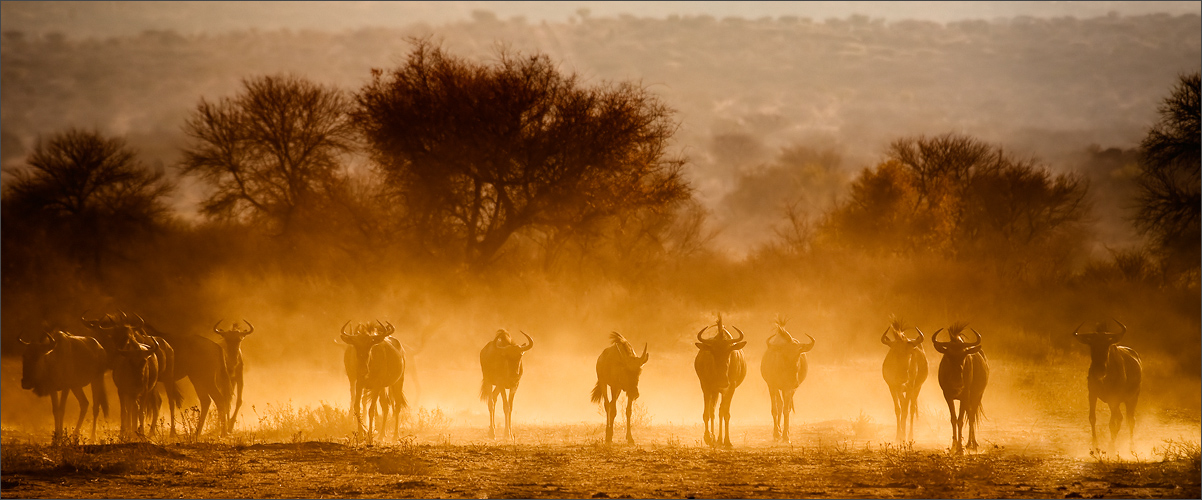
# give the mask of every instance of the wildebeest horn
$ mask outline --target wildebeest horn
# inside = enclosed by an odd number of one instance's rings
[[[975,334],[977,338],[975,342],[971,343],[970,346],[977,346],[981,344],[982,338],[981,334],[974,329],[976,328],[970,328],[971,331]]]
[[[146,322],[145,321],[138,313],[135,313],[135,317],[137,317],[139,321],[139,325],[138,326],[139,328],[144,327]]]
[[[1082,323],[1078,325],[1079,326],[1075,328],[1073,333],[1074,337],[1079,337],[1079,330],[1082,325],[1083,327],[1084,322],[1082,322]]]
[[[813,349],[816,343],[816,339],[815,339],[808,333],[803,331],[803,334],[807,336],[810,340],[810,342],[802,347],[802,352],[807,352]]]
[[[697,333],[697,340],[702,342],[706,341],[702,337],[703,332],[714,325],[708,325],[704,327]]]
[[[213,328],[214,332],[219,334],[223,332],[217,328],[223,320],[224,321],[223,317],[221,320],[220,320],[216,323],[215,324]]]
[[[246,332],[247,335],[253,333],[254,329],[253,325],[249,323],[249,321],[244,318],[242,321],[249,327],[249,331]]]
[[[644,360],[648,359],[648,345],[646,342],[641,357],[640,355],[640,359]]]
[[[1115,318],[1111,318],[1118,324],[1119,324],[1122,329],[1120,333],[1119,332],[1115,338],[1116,342],[1124,336],[1127,330],[1127,327],[1122,323]]]
[[[389,322],[385,322],[386,324],[386,329],[389,334],[391,334],[395,332],[395,327]]]
[[[528,343],[520,348],[523,352],[531,349],[534,343],[532,338],[527,334],[523,331],[519,330],[527,339]]]
[[[886,328],[882,334],[881,338],[881,342],[886,345],[891,345],[889,341],[887,336],[892,327],[893,326],[890,326]]]
[[[915,328],[919,335],[917,339],[913,341],[907,341],[916,344],[914,345],[920,344],[924,340],[925,336],[921,329],[916,326],[915,327]]]
[[[739,332],[740,336],[736,339],[732,339],[732,342],[738,342],[742,341],[745,337],[745,335],[743,331],[736,326],[732,325],[730,325],[734,328]]]
[[[932,344],[940,345],[941,346],[945,346],[951,342],[941,342],[937,340],[938,334],[942,332],[945,328],[939,328],[933,335],[931,340]]]
[[[340,334],[341,333],[345,335],[347,334],[346,329],[347,326],[349,326],[349,324],[351,321],[352,320],[348,320],[343,326],[340,330]]]
[[[90,309],[86,309],[81,315],[80,319],[82,323],[86,326],[91,327],[98,327],[99,323],[99,320],[90,320],[86,319],[86,315],[89,310]]]

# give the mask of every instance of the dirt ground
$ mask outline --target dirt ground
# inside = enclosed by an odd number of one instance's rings
[[[375,447],[338,440],[277,443],[249,442],[246,436],[195,442],[49,446],[8,436],[3,447],[2,498],[140,498],[362,497],[427,498],[791,498],[812,497],[1021,498],[1199,498],[1201,473],[1196,444],[1151,458],[1131,459],[1068,456],[1049,441],[1019,448],[987,441],[982,451],[957,457],[938,445],[904,447],[859,440],[848,434],[846,421],[796,427],[792,445],[771,442],[771,428],[747,428],[733,435],[738,443],[731,449],[714,449],[698,444],[699,426],[655,426],[635,432],[640,445],[603,445],[599,425],[525,427],[515,444],[487,440],[479,428],[454,429],[429,437],[406,436]]]

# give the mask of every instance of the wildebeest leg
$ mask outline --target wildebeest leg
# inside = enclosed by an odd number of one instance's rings
[[[102,406],[108,403],[101,400],[107,398],[104,387],[104,377],[102,372],[99,377],[92,382],[92,391],[94,402],[92,409],[93,422],[90,439],[94,443],[96,440],[96,432],[97,422]]]
[[[199,437],[202,433],[211,402],[211,395],[208,389],[198,384],[194,384],[200,404],[200,413],[198,418],[197,427],[195,431],[195,437]]]
[[[786,443],[790,442],[789,432],[790,422],[790,413],[793,409],[793,399],[796,389],[789,389],[782,392],[782,412],[783,424],[782,441]]]
[[[953,444],[952,448],[954,452],[958,453],[962,452],[961,442],[959,430],[959,421],[956,410],[955,400],[951,398],[946,398],[946,401],[949,408],[950,420],[953,434],[952,438]]]
[[[1109,403],[1110,411],[1111,415],[1109,424],[1111,439],[1109,449],[1111,453],[1115,453],[1117,437],[1122,424],[1122,416],[1119,402]]]
[[[502,392],[505,416],[506,434],[506,439],[513,440],[513,434],[511,428],[511,416],[516,389],[515,387]]]
[[[714,415],[717,396],[717,392],[703,392],[704,403],[703,410],[703,422],[705,430],[704,436],[704,440],[707,445],[711,445],[715,444],[714,433]]]
[[[83,390],[83,387],[71,388],[71,391],[76,397],[80,410],[78,418],[73,435],[76,440],[79,438],[82,424],[85,420],[89,402]]]
[[[151,435],[156,435],[160,409],[162,404],[162,399],[159,395],[158,391],[153,388],[144,396],[144,405],[143,415],[149,422],[147,426],[149,427],[148,432]]]
[[[606,414],[606,443],[611,445],[612,441],[614,423],[617,413],[616,404],[621,391],[617,387],[610,386],[605,396],[604,402]]]
[[[917,409],[917,389],[912,393],[907,392],[906,402],[908,407],[904,410],[903,419],[903,425],[906,425],[907,437],[908,441],[913,441],[914,423],[918,410]],[[908,416],[909,421],[907,426],[905,420]]]
[[[733,391],[721,392],[722,398],[719,414],[722,438],[721,442],[726,447],[731,447],[732,445],[729,434],[730,406],[733,395]]]
[[[967,412],[968,405],[964,399],[960,399],[959,405],[957,423],[957,448],[962,451],[964,449],[959,445],[964,439],[964,429],[968,421]]]
[[[1134,455],[1134,441],[1135,419],[1135,409],[1137,404],[1138,394],[1130,399],[1126,402],[1127,410],[1127,423],[1129,430],[1130,437],[1129,446],[1129,451]]]
[[[896,439],[899,443],[904,440],[906,429],[905,417],[904,413],[905,409],[905,401],[900,387],[890,385],[889,387],[894,404],[896,427]]]
[[[774,441],[779,441],[781,436],[781,399],[780,392],[777,388],[769,386],[769,392],[771,404],[771,410],[774,424],[773,435]]]
[[[233,381],[233,389],[236,399],[235,405],[230,417],[228,424],[228,431],[232,432],[235,425],[238,413],[242,405],[243,379],[240,374],[235,374],[235,377]]]
[[[499,386],[494,386],[490,395],[488,405],[490,415],[489,438],[491,439],[495,439],[495,407],[498,396],[502,390]]]
[[[965,419],[964,415],[966,414],[967,424],[969,431],[967,443],[967,448],[974,451],[978,450],[978,444],[975,438],[975,427],[980,406],[980,400],[976,399],[969,402],[967,412],[963,411],[965,407],[964,401],[961,403],[962,415],[962,420]]]
[[[176,423],[176,411],[182,408],[182,402],[183,398],[178,386],[178,380],[173,380],[169,377],[164,384],[165,391],[167,395],[168,406],[170,413],[170,436],[173,437],[177,436]]]
[[[1089,396],[1089,421],[1091,425],[1091,450],[1095,451],[1099,450],[1096,433],[1096,410],[1097,398],[1091,393]]]
[[[368,415],[368,425],[366,435],[367,442],[370,444],[374,441],[375,420],[377,407],[377,402],[379,398],[379,394],[377,390],[369,390],[365,392],[369,402]]]
[[[68,391],[54,391],[50,392],[50,397],[52,405],[52,410],[55,422],[55,430],[52,439],[53,442],[58,442],[63,436],[63,424],[65,409],[65,404],[66,396]],[[61,392],[62,397],[59,396]]]
[[[380,424],[378,427],[381,440],[386,440],[386,436],[387,424],[389,413],[392,407],[392,400],[385,387],[378,390],[378,397],[381,403],[381,417]]]
[[[226,391],[222,391],[219,388],[217,392],[218,396],[214,402],[217,410],[218,428],[222,436],[228,434],[228,419],[230,407],[231,390],[227,383]]]
[[[627,399],[626,414],[626,439],[627,443],[633,445],[634,443],[631,430],[631,425],[632,407],[634,400],[628,393]],[[616,412],[616,400],[615,402],[615,414]]]

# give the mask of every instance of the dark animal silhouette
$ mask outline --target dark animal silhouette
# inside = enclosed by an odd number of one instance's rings
[[[610,339],[612,344],[604,350],[598,358],[596,366],[598,380],[591,393],[591,402],[596,403],[604,403],[607,418],[606,431],[606,443],[612,443],[614,422],[617,415],[617,401],[621,392],[627,392],[626,419],[626,438],[629,445],[634,443],[631,430],[631,418],[634,401],[639,397],[638,385],[642,367],[649,359],[646,344],[641,356],[636,354],[630,343],[619,332],[611,332]]]
[[[97,417],[102,410],[108,416],[108,406],[104,378],[104,374],[109,364],[106,352],[96,339],[86,337],[74,336],[60,330],[42,333],[33,343],[19,338],[24,347],[21,385],[23,389],[31,390],[39,397],[50,395],[55,423],[54,441],[58,443],[64,436],[65,405],[68,393],[74,394],[81,409],[73,434],[77,440],[89,405],[83,389],[90,384],[94,401],[91,440],[95,441]]]
[[[495,438],[495,406],[498,395],[502,397],[506,428],[505,435],[506,439],[512,439],[511,418],[514,396],[523,372],[522,361],[523,355],[533,347],[533,340],[527,333],[521,332],[527,339],[526,345],[516,345],[507,331],[501,328],[490,342],[483,347],[480,353],[480,359],[483,377],[480,393],[481,400],[487,400],[490,413],[489,439]]]
[[[902,442],[908,440],[912,441],[914,421],[917,415],[917,400],[923,384],[928,376],[928,362],[922,346],[924,335],[922,331],[916,327],[918,335],[916,339],[908,339],[905,334],[905,329],[900,320],[896,320],[882,333],[881,340],[889,349],[882,366],[882,375],[890,390],[894,404],[896,423],[896,442]],[[892,331],[893,337],[889,338]]]
[[[704,401],[703,414],[703,421],[705,425],[704,443],[714,446],[721,445],[731,447],[729,434],[730,406],[735,389],[741,384],[746,375],[746,364],[741,349],[746,345],[744,332],[735,327],[740,336],[736,339],[725,329],[720,316],[715,325],[706,326],[697,333],[697,346],[699,351],[695,359],[694,366],[702,388]],[[707,339],[701,337],[705,330],[717,325],[717,332],[714,337]],[[719,396],[721,396],[721,406],[719,410],[719,420],[716,426],[714,420],[715,407],[718,403]]]
[[[774,424],[773,436],[775,440],[789,442],[789,423],[790,413],[794,411],[794,394],[808,374],[808,363],[805,355],[815,346],[815,339],[807,333],[809,343],[804,343],[794,338],[785,328],[785,319],[777,319],[775,333],[766,340],[767,348],[761,364],[761,373],[768,386],[771,400],[771,408]]]
[[[1111,414],[1110,423],[1111,438],[1110,449],[1113,453],[1122,422],[1120,406],[1125,404],[1132,451],[1134,446],[1135,411],[1139,396],[1142,376],[1142,361],[1137,352],[1130,347],[1117,345],[1128,329],[1116,319],[1123,331],[1116,333],[1109,332],[1104,322],[1098,325],[1094,333],[1079,334],[1080,324],[1074,332],[1074,337],[1090,348],[1091,363],[1088,370],[1087,381],[1089,404],[1089,419],[1091,426],[1092,446],[1094,450],[1098,450],[1098,444],[1096,428],[1096,404],[1098,399],[1109,405]]]
[[[967,323],[955,323],[947,329],[950,339],[947,343],[938,341],[939,329],[932,337],[932,344],[937,351],[943,354],[939,367],[938,378],[948,406],[953,433],[953,445],[955,453],[962,453],[964,448],[962,444],[963,427],[966,422],[969,429],[967,448],[975,451],[978,446],[975,437],[975,427],[981,416],[981,399],[988,381],[989,371],[986,356],[981,350],[981,335],[973,328],[972,332],[977,336],[974,342],[965,342],[962,333]],[[958,414],[955,403],[956,399],[961,402]]]

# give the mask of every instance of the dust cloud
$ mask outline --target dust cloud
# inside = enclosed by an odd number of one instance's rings
[[[548,53],[588,81],[638,79],[677,110],[680,127],[672,145],[690,158],[687,174],[706,219],[695,249],[675,254],[633,255],[554,268],[534,258],[530,242],[514,243],[494,270],[474,273],[387,253],[355,250],[330,239],[284,241],[251,228],[221,225],[196,215],[204,185],[184,179],[169,230],[158,239],[122,241],[123,254],[91,277],[56,249],[16,240],[5,230],[0,415],[5,435],[47,439],[52,425],[49,403],[20,388],[19,336],[54,327],[82,334],[79,316],[125,310],[168,332],[206,334],[217,321],[249,320],[257,330],[242,343],[247,384],[237,432],[254,433],[281,405],[348,407],[349,391],[338,334],[344,322],[390,321],[408,354],[404,389],[414,411],[439,409],[462,442],[484,442],[489,410],[480,399],[479,351],[498,328],[533,336],[512,414],[519,433],[540,426],[601,425],[605,417],[589,399],[597,359],[614,330],[651,354],[640,382],[641,426],[667,429],[688,445],[701,440],[702,393],[693,368],[695,333],[718,316],[746,332],[747,377],[733,396],[731,433],[756,444],[771,440],[770,404],[759,366],[775,317],[785,316],[793,334],[809,333],[818,343],[808,355],[809,374],[795,396],[794,429],[839,428],[841,438],[888,442],[894,433],[892,401],[881,375],[881,332],[895,315],[929,334],[960,320],[981,331],[991,370],[978,437],[986,444],[1088,456],[1087,348],[1071,339],[1072,328],[1117,318],[1130,328],[1123,342],[1141,353],[1145,369],[1135,448],[1145,458],[1163,439],[1196,438],[1202,428],[1198,279],[1160,280],[1152,270],[1120,268],[1113,256],[1143,243],[1126,218],[1136,147],[1176,75],[1198,69],[1200,18],[1194,14],[949,22],[840,19],[671,17],[667,19],[600,16],[537,24],[486,16],[446,24],[330,31],[242,31],[209,36],[156,31],[98,39],[9,30],[11,4],[5,3],[3,126],[5,168],[19,167],[38,137],[72,126],[90,126],[127,136],[149,163],[173,173],[186,139],[179,126],[198,100],[232,95],[243,77],[289,71],[351,90],[406,52],[405,36],[436,34],[456,55],[484,59],[497,41]],[[1080,251],[1048,272],[1024,279],[1001,275],[988,262],[819,245],[811,230],[845,201],[856,175],[881,163],[889,143],[899,137],[960,131],[1041,160],[1054,172],[1080,172],[1091,182],[1089,226],[1067,244]],[[921,447],[946,448],[950,440],[948,413],[936,378],[940,356],[926,344],[930,374],[921,391],[916,439]],[[109,432],[118,422],[116,391],[110,388]],[[1099,408],[1099,434],[1107,437],[1107,410]],[[186,381],[187,406],[197,404]]]

